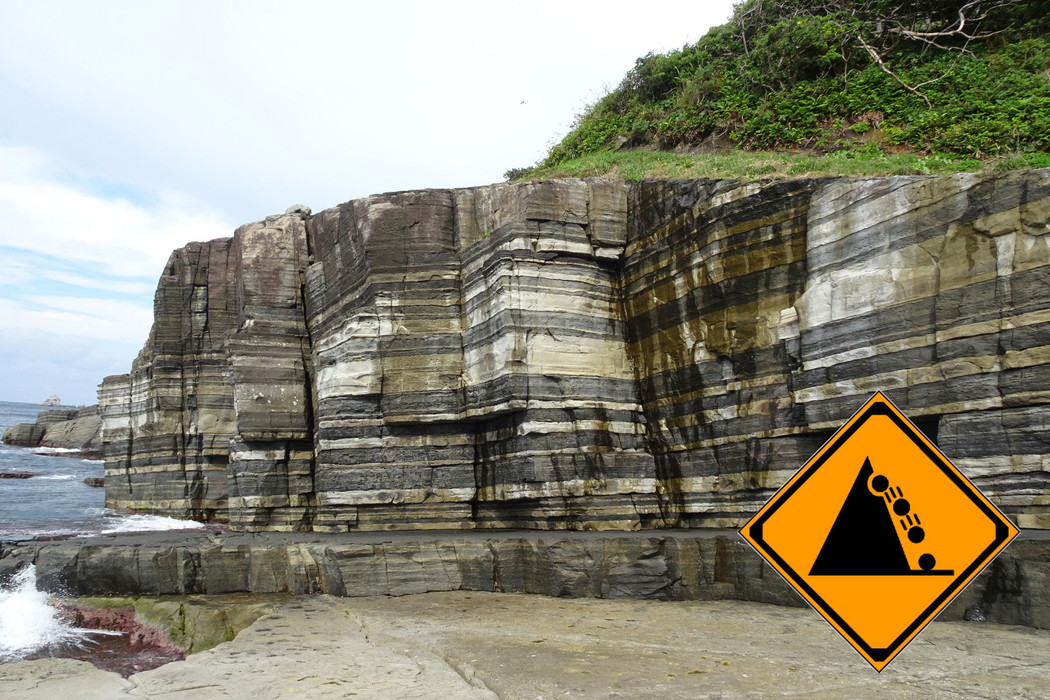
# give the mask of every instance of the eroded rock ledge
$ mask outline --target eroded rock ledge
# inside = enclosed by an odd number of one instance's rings
[[[68,595],[158,595],[252,593],[329,594],[339,596],[401,595],[456,590],[525,593],[578,598],[639,598],[669,600],[742,600],[804,607],[804,600],[734,532],[698,529],[651,532],[413,532],[332,534],[306,533],[217,533],[195,532],[116,535],[52,542],[8,543],[0,548],[0,581],[27,563],[35,563],[41,590],[62,590]],[[938,617],[943,620],[972,619],[1050,629],[1050,537],[1045,531],[1026,531],[984,570]]]
[[[173,253],[158,287],[154,330],[129,374],[107,378],[100,389],[108,505],[182,517],[229,520],[231,529],[333,532],[441,528],[628,529],[741,525],[874,390],[883,390],[1021,527],[1050,527],[1050,169],[1026,173],[762,182],[565,180],[375,195],[312,215],[304,206],[238,229],[232,238],[190,245]]]

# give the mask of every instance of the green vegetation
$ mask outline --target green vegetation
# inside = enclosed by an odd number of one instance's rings
[[[937,156],[922,157],[909,154],[892,156],[854,157],[853,153],[814,156],[767,152],[732,151],[724,154],[702,155],[682,155],[665,152],[637,150],[612,152],[606,151],[590,154],[549,166],[539,166],[529,174],[533,178],[612,176],[630,180],[651,179],[683,179],[705,177],[745,180],[774,177],[841,176],[877,176],[887,174],[937,173],[980,169],[980,160],[958,161]]]
[[[620,85],[581,114],[570,132],[537,167],[508,171],[508,179],[614,173],[621,177],[748,177],[813,174],[864,175],[971,170],[993,161],[992,167],[1040,167],[1050,160],[1050,0],[974,0],[966,3],[937,0],[747,0],[738,5],[729,23],[713,29],[695,44],[665,55],[650,54],[639,59]],[[663,152],[700,150],[717,154],[697,158]],[[741,151],[779,151],[776,155]]]
[[[840,177],[874,177],[890,175],[936,174],[989,170],[1005,170],[1050,167],[1050,153],[1015,154],[986,161],[935,155],[923,155],[912,153],[888,154],[868,149],[844,150],[822,155],[795,154],[782,152],[734,150],[719,154],[682,154],[647,150],[601,151],[551,165],[541,165],[523,172],[517,179],[545,179],[565,177],[616,177],[630,180],[653,179],[687,179],[704,177],[747,181],[766,178],[835,176]]]

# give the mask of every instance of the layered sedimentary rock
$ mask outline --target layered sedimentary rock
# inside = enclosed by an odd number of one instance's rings
[[[1022,527],[1050,527],[1050,244],[1050,170],[1029,173],[765,182],[572,180],[375,195],[312,215],[302,208],[239,229],[233,238],[176,250],[158,289],[156,326],[130,375],[108,378],[101,388],[109,503],[183,516],[228,518],[235,529],[351,530],[504,527],[591,529],[741,525],[874,390],[883,390]]]
[[[100,454],[101,446],[101,418],[98,405],[93,405],[76,410],[73,416],[67,420],[55,422],[48,426],[41,440],[41,446],[78,450],[85,455],[96,456]]]
[[[44,427],[36,425],[35,423],[20,423],[7,428],[4,432],[2,440],[4,444],[19,446],[39,446],[41,440],[44,434]]]
[[[309,223],[315,261],[308,273],[309,318],[317,373],[316,487],[319,510],[313,527],[333,531],[394,527],[549,526],[630,527],[637,524],[640,510],[652,510],[655,480],[633,387],[634,377],[624,344],[615,264],[626,240],[626,193],[621,183],[578,182],[385,195],[352,202],[317,216]]]
[[[131,374],[105,378],[99,390],[103,432],[107,503],[124,508],[191,518],[227,518],[228,490],[227,468],[235,421],[225,350],[226,336],[236,331],[235,278],[229,269],[231,239],[224,239],[203,243],[192,243],[172,254],[160,279],[155,298],[155,321],[148,340],[133,364]]]
[[[60,408],[43,410],[37,416],[34,423],[20,423],[9,428],[4,432],[3,443],[21,446],[39,446],[49,428],[57,424],[66,422],[77,417],[78,409],[72,409]]]
[[[304,210],[299,209],[239,228],[232,238],[190,245],[173,253],[162,275],[155,300],[155,323],[145,347],[133,364],[131,374],[106,378],[99,391],[103,423],[107,502],[118,507],[180,517],[225,520],[245,528],[276,526],[289,520],[301,525],[312,486],[310,383],[307,379],[309,345],[303,323],[302,275],[306,252]]]
[[[98,405],[93,405],[78,409],[50,409],[39,412],[35,423],[16,424],[4,432],[3,443],[24,446],[39,446],[79,450],[84,456],[93,457],[100,453],[101,445],[101,421]]]

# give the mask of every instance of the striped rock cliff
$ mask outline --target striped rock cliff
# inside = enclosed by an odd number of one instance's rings
[[[229,520],[233,529],[327,531],[444,528],[618,529],[740,526],[875,390],[882,390],[1021,527],[1050,527],[1050,170],[1025,173],[765,182],[568,180],[375,195],[311,215],[304,207],[239,228],[232,239],[192,244],[174,253],[157,289],[155,329],[129,375],[107,378],[100,389],[109,505],[174,515]]]
[[[206,520],[231,520],[231,525],[251,529],[290,519],[298,524],[312,489],[311,414],[308,375],[310,359],[303,314],[302,279],[306,261],[305,210],[299,209],[239,228],[232,238],[191,244],[173,253],[161,277],[155,299],[155,322],[147,343],[134,362],[130,374],[106,378],[99,389],[108,504],[119,508]]]

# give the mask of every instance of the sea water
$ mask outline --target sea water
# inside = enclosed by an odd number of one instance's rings
[[[31,473],[32,477],[24,479],[0,478],[0,540],[23,540],[38,537],[80,536],[107,533],[197,528],[204,527],[201,523],[157,516],[124,514],[104,507],[104,489],[87,485],[83,479],[103,477],[103,461],[80,459],[73,451],[0,445],[0,473]],[[0,402],[0,434],[14,424],[35,421],[37,414],[48,408],[35,404]]]
[[[124,514],[104,507],[104,489],[87,485],[83,479],[103,477],[103,461],[80,459],[75,451],[0,445],[0,473],[29,473],[31,478],[0,478],[0,540],[12,541],[36,538],[77,537],[108,533],[202,528],[202,523],[157,516]],[[0,586],[0,664],[41,655],[65,656],[71,650],[92,644],[98,635],[117,634],[101,630],[81,629],[67,623],[49,603],[49,594],[36,589],[36,568],[30,564]],[[14,424],[34,421],[45,406],[0,401],[0,434]]]
[[[48,654],[62,655],[71,648],[82,648],[99,636],[120,636],[120,632],[79,628],[63,620],[56,609],[50,605],[48,594],[37,590],[35,565],[30,564],[17,573],[6,585],[0,587],[0,663],[13,662],[35,655]]]

